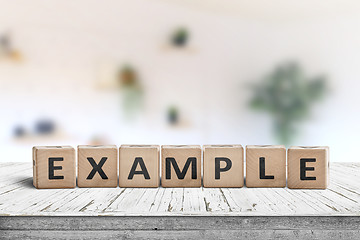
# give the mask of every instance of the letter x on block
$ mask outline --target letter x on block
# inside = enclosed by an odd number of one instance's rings
[[[118,151],[115,145],[98,146],[82,145],[78,147],[78,187],[117,187],[118,183],[117,158]]]

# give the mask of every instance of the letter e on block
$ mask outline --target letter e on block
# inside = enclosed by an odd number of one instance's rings
[[[243,151],[243,147],[240,145],[204,145],[203,148],[203,181],[204,187],[223,187],[227,188],[234,187],[243,187],[244,183]]]
[[[198,145],[165,145],[161,147],[162,174],[161,185],[164,187],[201,187],[201,147]]]
[[[113,145],[79,145],[78,148],[78,187],[117,187],[118,183],[117,170],[117,158],[118,154],[117,150],[117,146]]]
[[[76,184],[75,157],[75,149],[70,146],[34,146],[33,149],[33,184],[36,188],[41,189],[68,188],[75,188]]]
[[[119,152],[119,187],[159,187],[160,178],[159,174],[159,169],[160,147],[157,145],[121,145]]]
[[[326,189],[328,185],[329,157],[329,147],[304,147],[296,146],[288,148],[288,188],[295,189]]]

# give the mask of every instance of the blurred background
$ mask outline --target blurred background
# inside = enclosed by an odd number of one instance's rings
[[[268,1],[190,0],[135,0],[127,1],[57,0],[49,1],[31,0],[0,1],[0,161],[31,161],[31,147],[35,145],[122,144],[229,144],[234,143],[243,144],[329,145],[331,152],[331,161],[360,161],[357,155],[360,130],[359,89],[360,69],[360,3],[355,0]]]

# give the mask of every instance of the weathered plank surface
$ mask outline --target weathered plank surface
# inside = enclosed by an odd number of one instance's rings
[[[22,216],[26,215],[33,216],[153,216],[210,216],[214,215],[229,216],[299,216],[303,215],[328,216],[333,215],[360,216],[360,163],[332,163],[330,169],[330,187],[326,190],[294,190],[286,188],[164,188],[88,188],[62,189],[49,189],[37,190],[32,185],[32,169],[30,163],[2,163],[0,167],[0,215],[7,216]]]
[[[31,163],[2,163],[0,167],[0,239],[101,239],[105,238],[118,239],[134,238],[139,239],[270,239],[278,238],[295,239],[359,239],[360,233],[360,163],[331,163],[330,184],[328,190],[293,190],[286,188],[201,188],[111,188],[89,188],[36,190],[32,185],[32,174]]]

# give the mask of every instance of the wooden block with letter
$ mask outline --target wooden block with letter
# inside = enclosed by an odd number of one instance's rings
[[[325,146],[323,147],[315,146],[317,147],[304,147],[296,146],[288,149],[288,188],[297,189],[326,189],[328,185],[329,153],[329,148]]]
[[[198,145],[163,145],[161,148],[162,173],[161,182],[162,187],[201,187],[201,147]]]
[[[105,145],[107,146],[97,145],[93,146],[89,145],[79,145],[78,148],[78,187],[117,187],[118,178],[117,175],[117,147],[114,145]]]
[[[240,145],[203,145],[203,183],[204,187],[243,187],[244,183],[243,153],[243,147]]]
[[[247,145],[246,148],[246,187],[286,187],[286,151],[285,146],[281,145]]]
[[[33,184],[36,188],[41,189],[66,188],[75,188],[76,184],[75,159],[75,149],[70,146],[34,146],[33,149]]]
[[[121,145],[119,152],[119,187],[159,187],[160,179],[159,173],[160,147],[157,145]]]

